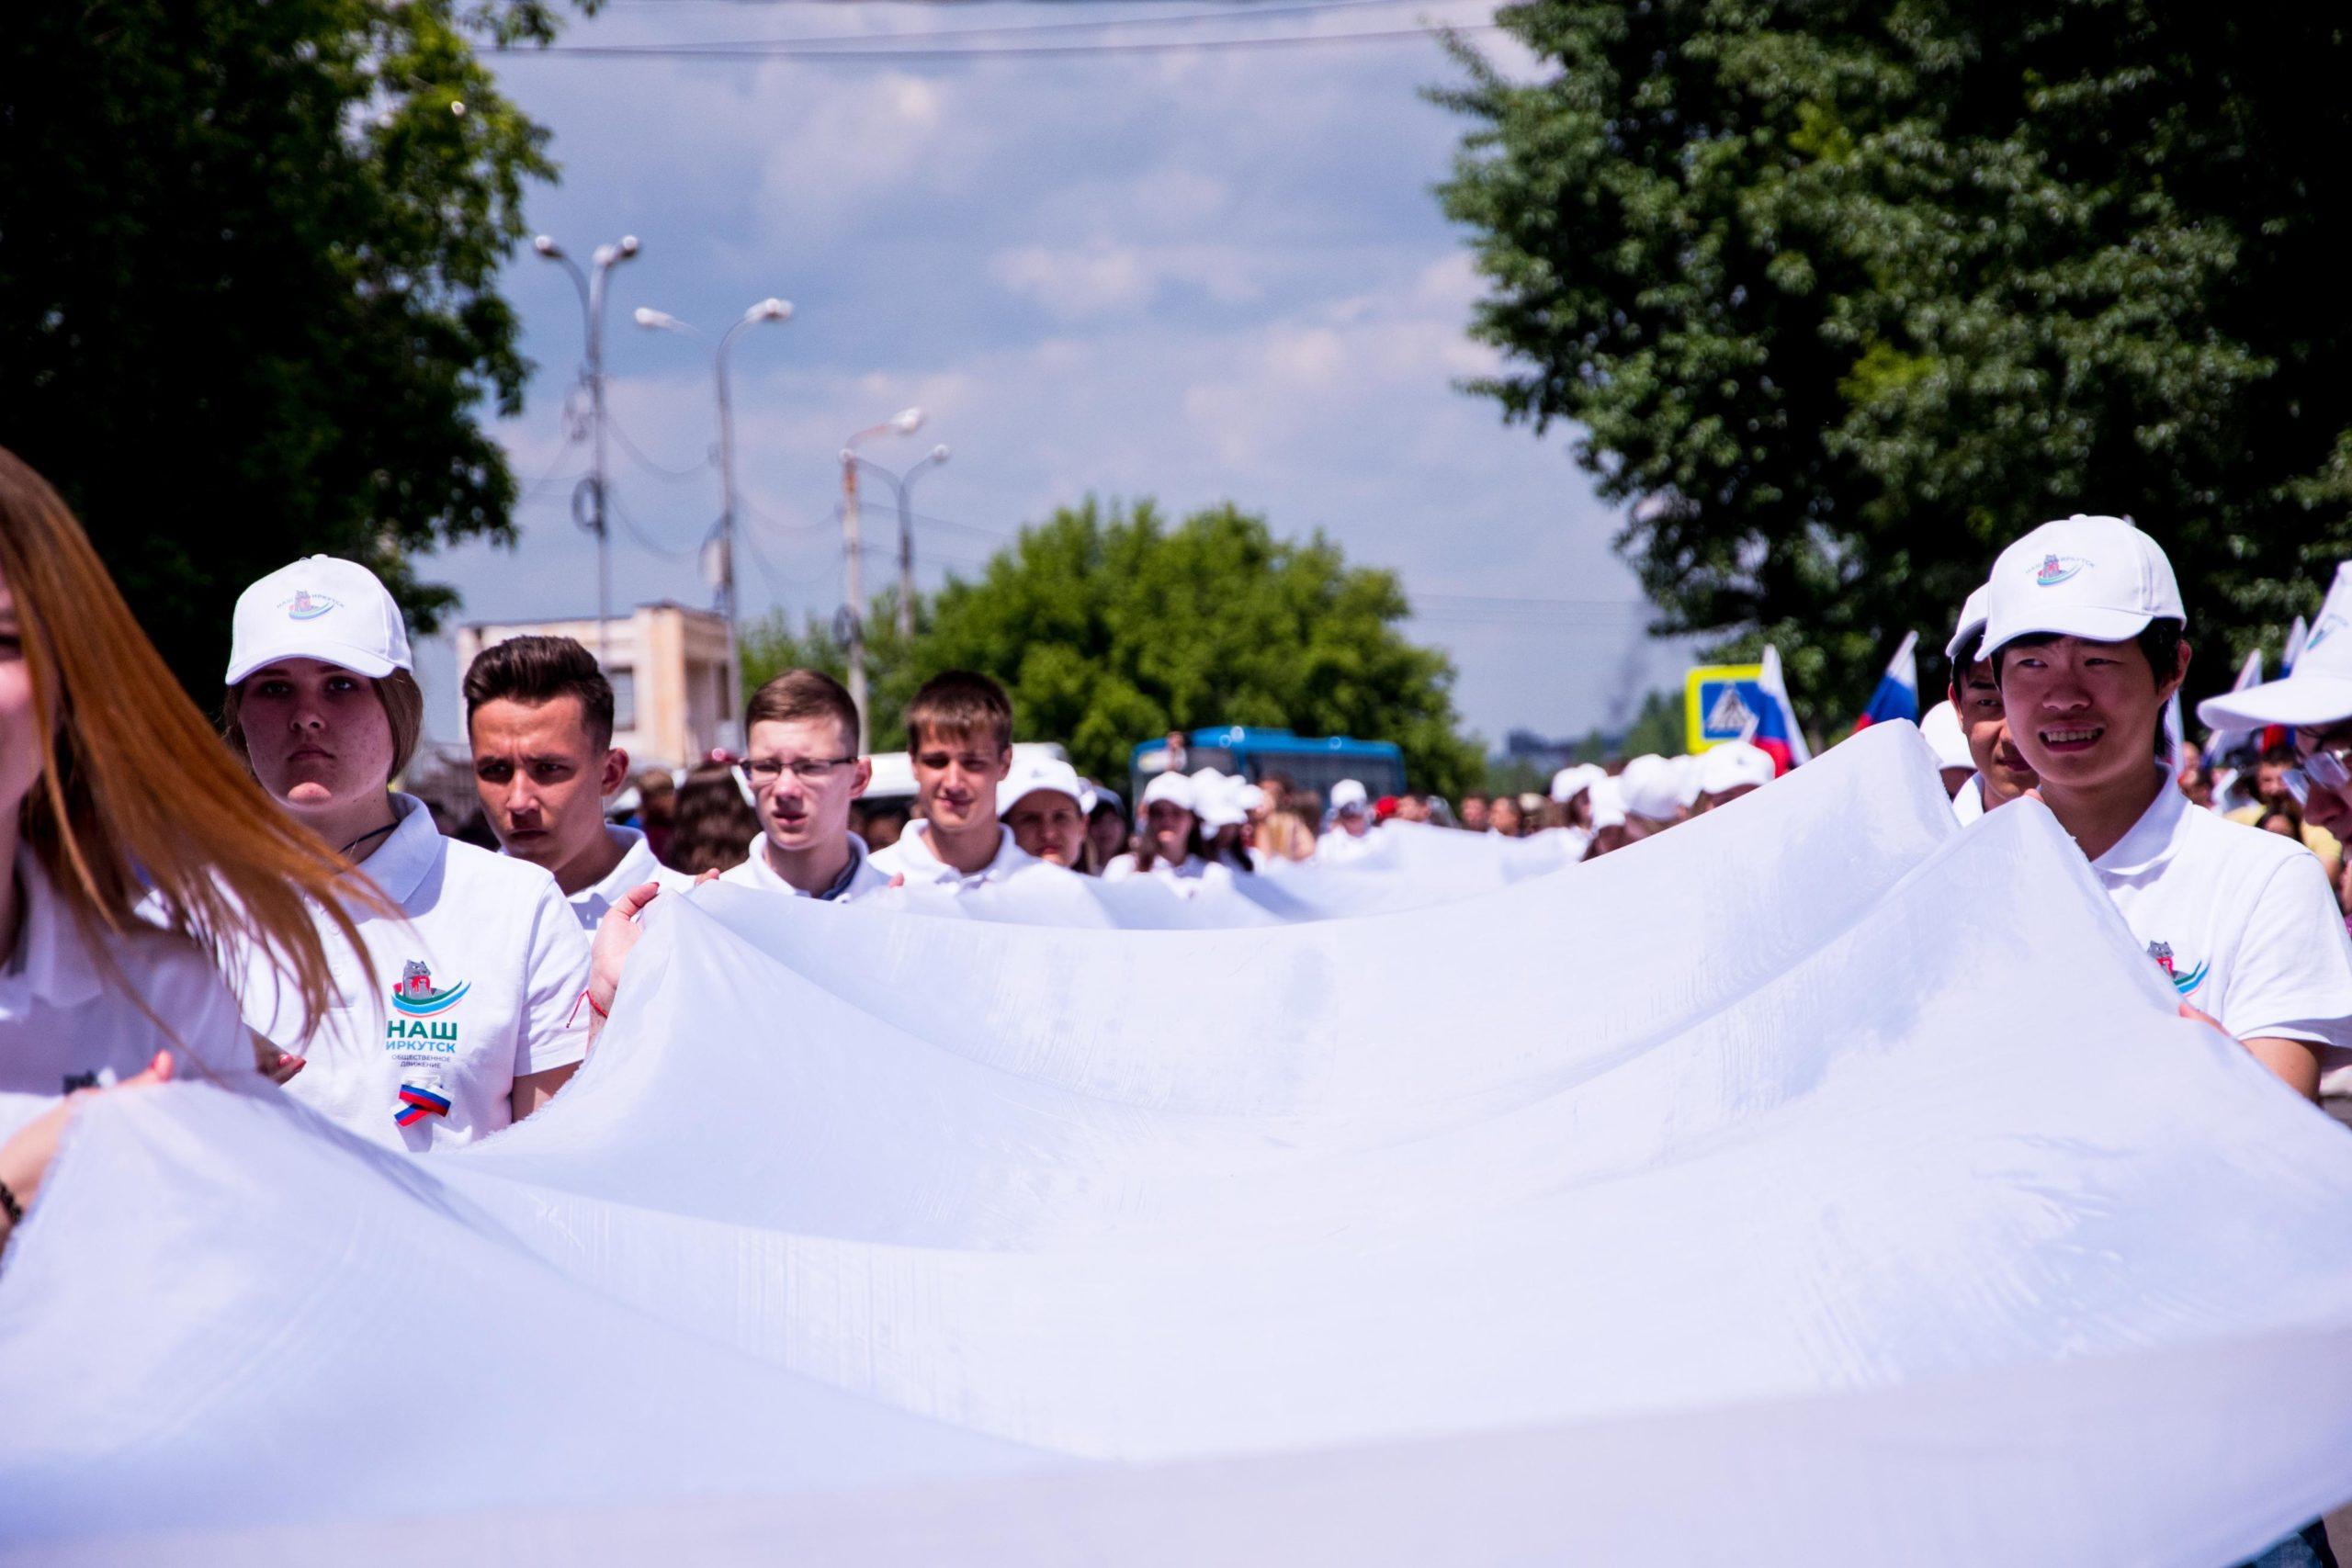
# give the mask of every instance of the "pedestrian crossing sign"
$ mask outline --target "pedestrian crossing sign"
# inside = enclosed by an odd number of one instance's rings
[[[1686,679],[1686,733],[1688,751],[1694,755],[1718,744],[1751,738],[1764,706],[1760,665],[1701,666],[1690,671]]]

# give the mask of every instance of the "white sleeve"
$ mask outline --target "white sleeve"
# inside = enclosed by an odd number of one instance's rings
[[[258,1069],[254,1032],[220,974],[192,947],[174,940],[174,946],[185,949],[172,953],[145,997],[170,1033],[162,1043],[184,1058],[194,1057],[193,1065],[184,1060],[176,1077],[204,1079],[238,1092],[257,1093],[276,1088]]]
[[[516,1078],[581,1062],[587,1054],[589,1013],[581,998],[588,984],[591,953],[588,939],[553,881],[549,878],[534,904],[523,999],[513,1072]]]
[[[2278,865],[2252,906],[2229,979],[2222,1026],[2238,1039],[2285,1038],[2332,1047],[2335,1059],[2323,1058],[2323,1068],[2341,1065],[2352,1048],[2352,938],[2317,859],[2300,854]]]

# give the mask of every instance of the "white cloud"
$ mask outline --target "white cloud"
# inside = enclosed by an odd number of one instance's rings
[[[1009,291],[1067,321],[1136,310],[1153,304],[1172,290],[1191,288],[1221,304],[1242,304],[1258,299],[1262,291],[1250,253],[1230,246],[1143,246],[1099,242],[1077,247],[1020,246],[1000,251],[989,262],[990,275]]]
[[[944,441],[956,457],[922,481],[920,510],[959,525],[918,528],[922,580],[968,565],[1023,522],[1087,495],[1155,496],[1174,513],[1230,497],[1295,535],[1323,526],[1359,561],[1396,567],[1410,592],[1582,600],[1634,595],[1606,544],[1614,525],[1565,453],[1452,389],[1495,363],[1464,331],[1481,284],[1431,197],[1461,128],[1416,92],[1454,73],[1431,47],[1344,49],[930,65],[519,64],[501,70],[527,109],[553,124],[566,182],[533,198],[533,220],[575,243],[634,229],[646,251],[615,283],[612,404],[632,438],[661,464],[692,465],[712,441],[708,346],[627,329],[625,309],[650,302],[710,328],[771,291],[800,308],[790,327],[746,335],[734,351],[740,477],[761,559],[741,583],[748,604],[829,611],[841,591],[838,447],[849,433],[915,403],[931,415],[922,433],[865,448],[893,468]],[[1564,731],[1591,723],[1628,682],[1625,616],[1499,618],[1442,603],[1419,626],[1458,656],[1464,711],[1491,736],[1514,724]],[[520,556],[453,551],[447,570],[482,616],[579,608],[593,587],[593,548],[557,504],[526,512]],[[574,35],[674,40],[792,31],[896,33],[973,25],[932,7],[771,8],[613,6]],[[526,256],[509,276],[540,372],[527,415],[504,433],[526,483],[562,455],[557,404],[579,348],[578,308],[566,280]],[[716,513],[716,475],[660,479],[616,455],[616,491],[649,536],[670,546],[696,537]],[[692,567],[619,540],[619,579],[635,596],[703,597]],[[1066,7],[1015,3],[989,13],[989,24],[1069,20]],[[1347,14],[1286,22],[1282,30],[1355,31],[1367,22]],[[1462,17],[1470,0],[1430,0],[1431,15]]]

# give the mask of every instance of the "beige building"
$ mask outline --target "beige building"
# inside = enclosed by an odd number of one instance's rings
[[[615,744],[628,751],[633,764],[684,767],[700,760],[715,747],[740,747],[738,716],[732,711],[727,627],[718,614],[664,602],[638,606],[626,619],[616,617],[610,624],[605,671],[615,692]],[[594,619],[467,625],[458,628],[455,638],[459,678],[483,649],[519,636],[570,637],[596,652],[598,622]],[[464,733],[461,693],[458,733]]]

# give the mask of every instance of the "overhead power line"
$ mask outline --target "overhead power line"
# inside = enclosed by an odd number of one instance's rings
[[[899,45],[978,38],[1091,32],[1209,23],[1250,22],[1262,18],[1432,4],[1432,0],[1308,0],[1296,4],[1230,6],[1167,15],[1117,17],[924,30],[901,34],[876,33],[814,35],[776,39],[707,40],[702,47],[744,48],[788,44],[796,47]],[[656,5],[675,5],[679,0],[646,0]],[[1458,4],[1464,0],[1434,0],[1435,5]],[[720,0],[727,4],[743,4],[746,0]]]
[[[1430,39],[1442,34],[1462,35],[1497,31],[1498,24],[1482,23],[1429,28],[1419,27],[1344,33],[1043,46],[848,49],[804,48],[791,44],[769,47],[656,45],[558,45],[537,51],[507,52],[504,59],[666,59],[687,62],[764,61],[828,62],[942,62],[968,59],[1040,59],[1058,56],[1083,57],[1315,48]]]

